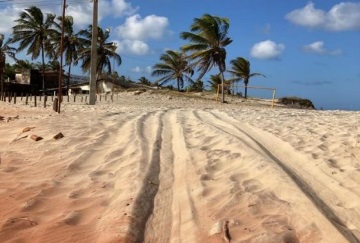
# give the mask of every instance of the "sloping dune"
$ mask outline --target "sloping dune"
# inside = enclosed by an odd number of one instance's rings
[[[125,93],[117,97],[114,102],[104,101],[92,107],[81,103],[63,103],[62,114],[53,113],[51,109],[0,102],[0,114],[3,118],[0,122],[0,242],[327,242],[360,242],[360,112],[299,110],[225,104],[221,105],[210,101],[163,97],[149,94],[136,95]],[[52,137],[61,131],[63,138],[57,140]],[[43,137],[40,141],[31,140],[31,135]]]

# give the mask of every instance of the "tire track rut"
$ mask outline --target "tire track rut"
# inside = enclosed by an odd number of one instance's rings
[[[279,159],[265,147],[262,143],[246,132],[242,129],[235,125],[230,122],[226,123],[233,128],[228,128],[220,124],[226,122],[217,115],[212,112],[206,111],[194,111],[194,115],[202,122],[229,135],[238,139],[248,145],[255,150],[259,150],[265,154],[281,168],[295,183],[301,190],[313,203],[316,207],[328,220],[348,241],[352,243],[356,243],[360,242],[360,241],[353,233],[350,229],[349,230],[338,215],[332,210],[330,206],[326,204],[324,200],[318,196],[316,191],[298,174]],[[214,120],[214,119],[203,119],[204,114],[205,116],[209,115],[213,117],[218,123],[208,122]],[[247,139],[246,141],[242,136],[237,136],[236,133],[244,134]],[[249,139],[253,142],[255,146],[249,144],[248,139]]]

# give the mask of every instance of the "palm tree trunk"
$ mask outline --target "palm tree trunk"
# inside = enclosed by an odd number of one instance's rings
[[[221,103],[225,103],[225,98],[224,87],[224,83],[225,77],[224,79],[224,74],[225,73],[221,72],[222,81],[221,84],[222,96]]]
[[[69,95],[69,85],[70,81],[71,67],[72,62],[70,60],[68,71],[67,86],[66,90],[66,94]]]
[[[45,59],[44,54],[45,56],[44,51],[44,45],[43,42],[41,47],[42,51],[42,85],[43,95],[45,98]]]
[[[247,97],[247,93],[248,83],[248,79],[247,77],[244,81],[245,85],[245,100]]]

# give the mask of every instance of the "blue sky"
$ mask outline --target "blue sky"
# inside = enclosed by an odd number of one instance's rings
[[[229,36],[234,42],[227,47],[227,62],[240,56],[250,60],[252,72],[259,72],[267,76],[250,79],[250,85],[277,88],[277,97],[294,96],[311,99],[317,108],[360,110],[360,1],[343,2],[332,0],[305,1],[265,0],[152,0],[99,0],[99,25],[103,28],[111,28],[111,40],[118,44],[117,52],[122,56],[123,64],[115,70],[121,75],[129,76],[135,80],[143,76],[155,81],[150,75],[151,67],[158,61],[161,54],[167,49],[179,49],[185,42],[178,37],[180,33],[188,30],[194,18],[200,17],[205,13],[229,18],[230,22]],[[33,5],[40,7],[44,13],[50,12],[60,15],[62,0],[11,0],[0,3],[0,31],[7,38],[10,34],[14,19],[18,18],[20,10]],[[68,0],[67,14],[74,17],[77,30],[92,23],[92,3],[87,0]],[[218,73],[216,67],[202,79],[208,81],[209,75]],[[75,68],[74,72],[82,74],[79,68]],[[255,91],[248,90],[250,95]]]

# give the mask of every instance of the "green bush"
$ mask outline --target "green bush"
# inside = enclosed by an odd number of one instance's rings
[[[279,99],[279,103],[293,107],[298,108],[302,108],[315,109],[315,107],[312,102],[312,101],[308,99],[304,99],[296,97],[284,97]]]

